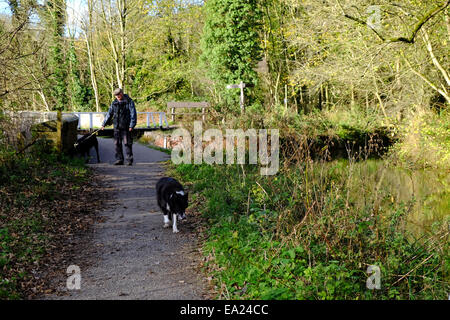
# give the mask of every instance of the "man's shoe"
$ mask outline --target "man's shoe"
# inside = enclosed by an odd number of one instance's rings
[[[123,165],[124,164],[123,161],[118,160],[113,164],[116,165]]]
[[[132,166],[133,164],[133,162],[128,162],[127,164],[128,166]]]

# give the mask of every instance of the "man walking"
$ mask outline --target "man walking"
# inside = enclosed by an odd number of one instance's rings
[[[132,132],[136,124],[137,119],[137,115],[134,102],[128,95],[124,94],[122,89],[119,88],[114,91],[115,100],[113,101],[103,122],[101,130],[107,125],[113,124],[114,128],[114,133],[115,155],[116,161],[114,165],[124,165],[124,158],[122,146],[122,141],[125,145],[127,165],[133,165],[132,140]]]

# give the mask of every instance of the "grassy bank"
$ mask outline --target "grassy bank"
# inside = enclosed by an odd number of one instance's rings
[[[351,165],[310,163],[283,169],[274,177],[261,177],[254,166],[235,166],[181,165],[173,168],[171,173],[188,185],[192,192],[193,210],[202,212],[206,226],[207,238],[203,246],[208,271],[212,274],[219,298],[244,299],[446,299],[449,288],[448,221],[435,222],[421,236],[410,232],[406,223],[414,201],[406,202],[395,199],[394,195],[378,186],[366,184],[365,178],[352,173]],[[369,290],[366,286],[368,265],[377,265],[381,270],[381,290]]]
[[[88,197],[93,195],[93,191],[89,186],[90,172],[81,160],[68,158],[54,154],[45,142],[34,145],[30,153],[18,154],[10,149],[1,149],[0,154],[0,299],[7,299],[30,298],[48,290],[47,282],[54,272],[65,272],[66,265],[61,262],[64,258],[65,251],[71,246],[65,246],[65,241],[79,230],[86,229],[91,219],[89,205],[82,202]]]
[[[266,127],[279,128],[283,138],[288,141],[288,147],[299,149],[305,144],[310,154],[319,158],[346,158],[353,156],[362,158],[383,156],[388,153],[390,161],[395,162],[398,166],[416,169],[431,168],[449,171],[450,167],[450,110],[436,112],[427,108],[422,108],[413,112],[402,118],[392,116],[388,118],[384,116],[378,111],[355,106],[351,108],[340,106],[304,114],[294,114],[276,109],[268,115],[261,115]],[[243,123],[244,126],[253,126],[254,118],[252,114],[252,122]],[[296,140],[292,142],[288,140]]]

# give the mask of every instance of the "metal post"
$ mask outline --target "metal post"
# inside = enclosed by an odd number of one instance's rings
[[[166,114],[164,114],[164,119],[166,126],[167,129],[169,126],[167,119]]]
[[[287,85],[285,85],[285,97],[284,99],[285,109],[287,112],[288,106],[288,100],[287,89]]]
[[[239,87],[241,92],[240,97],[240,104],[241,112],[244,112],[244,100],[245,98],[244,93],[244,89],[245,85],[241,80],[241,84],[240,82]]]
[[[241,112],[244,112],[245,110],[245,101],[244,88],[249,87],[254,87],[254,84],[246,84],[241,81],[239,84],[235,84],[227,85],[227,89],[240,88],[240,104]]]
[[[81,118],[80,113],[76,113],[76,114],[78,118],[78,125],[77,129],[80,129],[81,127]]]
[[[93,128],[93,114],[91,113],[89,113],[90,119],[90,130],[94,129]]]
[[[148,112],[147,114],[147,118],[146,116],[147,120],[146,118],[147,122],[147,128],[149,128],[150,127],[149,122],[149,118],[150,114]]]
[[[163,114],[164,113],[160,112],[159,123],[159,127],[162,128],[162,118]]]
[[[153,111],[150,115],[151,115],[151,119],[153,127],[155,127],[156,126],[153,115]]]

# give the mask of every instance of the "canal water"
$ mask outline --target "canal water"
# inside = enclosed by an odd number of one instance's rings
[[[372,203],[378,212],[393,212],[397,208],[403,207],[407,212],[405,217],[406,229],[419,236],[424,233],[431,232],[433,223],[450,223],[450,171],[428,169],[418,170],[401,169],[391,166],[387,160],[370,160],[352,163],[347,160],[337,160],[327,164],[329,170],[333,171],[340,175],[347,175],[348,187],[348,196],[358,209]]]

